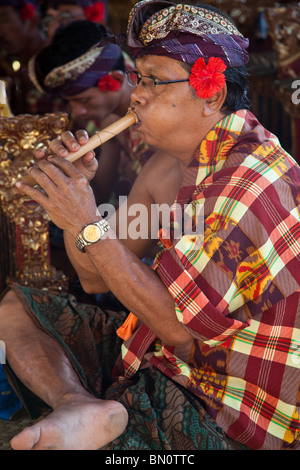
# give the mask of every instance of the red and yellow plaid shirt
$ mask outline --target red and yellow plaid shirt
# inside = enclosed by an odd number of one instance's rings
[[[206,410],[229,436],[253,449],[271,449],[300,448],[300,407],[300,168],[281,147],[276,137],[264,129],[250,112],[243,110],[225,117],[212,129],[201,143],[188,168],[175,202],[183,207],[181,213],[174,211],[174,225],[181,223],[185,214],[195,218],[199,209],[203,216],[203,230],[195,233],[183,233],[180,238],[174,239],[171,230],[165,228],[160,231],[160,242],[162,249],[156,259],[153,267],[174,298],[176,316],[195,339],[184,347],[171,347],[163,343],[143,324],[139,324],[129,339],[123,343],[122,354],[124,374],[130,378],[146,361],[150,361],[152,365],[199,397]]]

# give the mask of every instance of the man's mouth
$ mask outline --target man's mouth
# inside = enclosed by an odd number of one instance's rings
[[[139,116],[137,114],[136,117],[137,115],[137,120],[135,124],[134,125],[135,127],[139,127],[140,126],[142,121],[141,120]]]
[[[139,125],[141,122],[141,120],[138,114],[134,108],[133,107],[129,107],[129,111],[130,109],[134,114],[136,118],[136,123],[133,125],[135,126]]]

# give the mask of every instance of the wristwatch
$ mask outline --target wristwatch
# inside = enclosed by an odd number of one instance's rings
[[[75,244],[79,251],[85,252],[85,247],[95,243],[99,241],[103,237],[104,233],[110,229],[109,223],[104,219],[103,219],[98,222],[88,224],[84,226],[75,240]]]

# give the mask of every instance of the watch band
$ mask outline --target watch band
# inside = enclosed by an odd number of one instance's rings
[[[89,246],[98,241],[103,237],[104,233],[110,229],[110,226],[108,222],[104,219],[94,223],[87,224],[84,226],[75,240],[75,244],[79,251],[84,253],[86,248],[84,247]],[[84,239],[83,234],[84,229],[90,225],[94,225],[98,226],[101,232],[101,233],[100,237],[96,240],[92,242],[89,242]]]

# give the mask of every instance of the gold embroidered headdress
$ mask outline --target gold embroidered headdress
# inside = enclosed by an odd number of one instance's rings
[[[115,44],[107,44],[99,47],[97,42],[91,45],[83,52],[86,41],[83,47],[80,41],[80,32],[89,30],[91,23],[86,21],[78,21],[60,31],[57,41],[55,43],[56,35],[50,45],[44,48],[35,56],[29,62],[29,75],[31,80],[40,91],[57,96],[69,96],[76,95],[87,89],[96,85],[101,77],[105,76],[111,71],[122,56],[122,52],[119,46]],[[99,25],[94,27],[89,37],[89,40],[104,37],[108,34],[103,26]],[[71,53],[65,54],[69,59],[65,59],[64,51],[71,49]],[[100,27],[103,31],[97,32]],[[78,49],[79,55],[75,56]],[[72,47],[74,42],[76,47]]]

